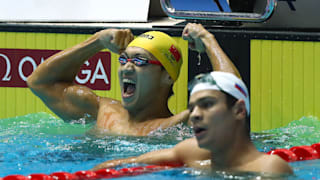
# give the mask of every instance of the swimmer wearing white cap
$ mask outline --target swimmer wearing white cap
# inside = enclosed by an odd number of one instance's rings
[[[125,163],[139,163],[169,165],[182,165],[190,167],[211,169],[213,173],[219,171],[232,171],[258,172],[280,174],[292,174],[293,172],[287,162],[275,155],[267,155],[257,150],[250,139],[250,131],[248,127],[248,119],[250,112],[249,95],[246,87],[242,80],[230,73],[222,72],[213,72],[196,77],[190,84],[191,94],[189,104],[190,117],[195,135],[195,137],[181,142],[171,149],[167,149],[151,152],[140,156],[125,159],[108,161],[93,169],[108,168]]]

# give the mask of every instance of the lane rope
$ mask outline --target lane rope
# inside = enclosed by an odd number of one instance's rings
[[[169,169],[174,167],[174,166],[152,165],[147,165],[149,166],[144,166],[125,168],[118,170],[107,168],[109,169],[102,169],[95,171],[78,171],[74,173],[62,172],[56,172],[52,173],[49,175],[40,173],[38,174],[31,174],[27,176],[19,175],[9,175],[2,178],[0,178],[0,180],[94,180],[96,179],[115,178],[127,176],[134,176],[142,174],[150,173]]]
[[[289,149],[277,149],[269,151],[267,154],[271,154],[280,156],[280,157],[288,162],[301,161],[305,160],[309,160],[320,159],[320,143],[316,143],[309,146],[304,145],[302,146],[296,146],[292,147]]]

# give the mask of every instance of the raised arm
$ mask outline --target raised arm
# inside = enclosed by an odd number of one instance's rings
[[[209,32],[200,24],[188,23],[185,27],[182,34],[183,39],[188,40],[190,49],[197,51],[201,53],[206,52],[211,62],[214,71],[220,71],[229,72],[234,74],[239,77],[240,77],[240,75],[237,69],[229,58],[224,52],[221,48],[214,36],[214,35]]]
[[[84,118],[89,121],[93,121],[96,120],[99,107],[99,97],[97,96],[87,87],[74,84],[73,82],[82,64],[92,56],[101,50],[107,48],[112,51],[118,53],[124,49],[133,38],[133,36],[130,30],[107,29],[96,33],[85,41],[73,47],[60,52],[50,57],[45,61],[28,77],[27,82],[28,85],[34,94],[38,96],[51,110],[66,121],[75,120],[75,119]]]

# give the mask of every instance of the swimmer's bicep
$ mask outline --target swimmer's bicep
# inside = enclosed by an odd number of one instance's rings
[[[66,121],[78,120],[81,118],[85,117],[87,121],[92,121],[96,120],[99,106],[99,97],[90,89],[84,86],[74,84],[66,83],[59,83],[45,89],[41,91],[37,94],[50,109],[61,118]]]
[[[87,116],[88,115],[89,115],[91,119],[96,120],[97,118],[98,111],[99,107],[100,97],[95,94],[91,89],[86,87],[86,86],[75,85],[73,86],[69,86],[65,91],[63,94],[65,96],[64,101],[66,108],[70,107],[74,108],[69,110],[75,111],[73,112],[82,116],[82,114]]]

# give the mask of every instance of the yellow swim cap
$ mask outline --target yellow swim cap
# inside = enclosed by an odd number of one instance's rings
[[[132,41],[128,46],[128,47],[133,46],[142,48],[148,51],[149,52],[159,60],[173,80],[176,81],[179,75],[181,66],[182,64],[182,58],[181,51],[177,43],[173,38],[166,34],[162,32],[156,31],[151,31],[142,34]]]

